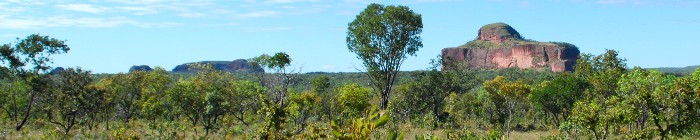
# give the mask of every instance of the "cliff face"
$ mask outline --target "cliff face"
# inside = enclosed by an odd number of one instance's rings
[[[193,63],[212,64],[215,69],[224,71],[233,72],[264,72],[264,71],[260,66],[256,65],[250,65],[247,60],[243,59],[236,59],[238,60],[230,61],[207,61],[195,62]],[[185,73],[193,72],[195,71],[190,71],[189,66],[189,64],[194,64],[192,63],[187,63],[185,64],[179,65],[175,67],[172,71],[174,72]]]
[[[509,68],[514,67],[524,69],[528,68],[537,69],[548,69],[555,72],[572,71],[579,54],[578,48],[573,45],[566,43],[551,43],[528,41],[521,38],[518,32],[506,24],[500,23],[486,25],[481,28],[477,39],[459,47],[447,48],[442,50],[443,61],[451,65],[444,65],[443,69],[449,69],[453,67],[465,67],[471,69],[490,69]]]

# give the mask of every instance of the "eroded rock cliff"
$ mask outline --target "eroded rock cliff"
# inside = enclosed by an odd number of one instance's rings
[[[465,67],[471,69],[495,69],[516,67],[522,69],[527,69],[529,68],[541,70],[548,69],[555,72],[572,71],[580,52],[577,47],[569,43],[551,42],[539,42],[523,39],[519,33],[509,25],[502,23],[495,23],[483,26],[479,31],[477,39],[469,42],[461,46],[450,48],[446,48],[442,50],[442,56],[445,63],[443,69],[451,69],[457,67]]]

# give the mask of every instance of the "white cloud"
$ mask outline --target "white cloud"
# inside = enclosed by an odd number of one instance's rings
[[[263,3],[271,4],[275,4],[290,3],[307,2],[317,2],[320,0],[268,0]]]
[[[131,14],[142,15],[153,14],[158,13],[158,11],[151,7],[147,7],[133,6],[120,6],[122,7],[117,7],[117,9],[128,12],[133,13]]]
[[[596,3],[603,4],[644,4],[648,1],[644,0],[597,0]]]
[[[4,18],[0,19],[0,28],[13,29],[36,29],[56,27],[76,27],[99,28],[104,28],[122,26],[152,27],[167,27],[180,25],[178,23],[170,22],[157,22],[153,23],[147,22],[142,22],[122,17],[96,18],[76,18],[65,16],[52,16],[54,17],[42,18],[29,18],[25,19],[9,18]]]
[[[292,30],[292,28],[288,27],[266,27],[262,28],[258,28],[257,30],[260,31],[281,31]]]
[[[109,1],[124,4],[137,5],[154,4],[166,2],[170,1],[168,0],[107,0]]]
[[[66,4],[64,5],[56,5],[57,8],[65,10],[75,11],[80,12],[84,12],[96,14],[104,12],[110,9],[106,7],[97,6],[88,4]]]
[[[327,70],[334,69],[337,67],[334,65],[326,65],[324,66],[320,69]]]
[[[276,11],[253,11],[255,12],[243,13],[234,15],[234,18],[251,18],[268,17],[276,16],[280,15],[280,13]]]
[[[250,3],[255,3],[272,4],[286,4],[291,3],[308,2],[320,2],[320,0],[245,0],[245,2]]]
[[[183,12],[185,13],[178,14],[178,16],[183,17],[191,18],[195,18],[206,17],[207,15],[207,14],[195,12]]]

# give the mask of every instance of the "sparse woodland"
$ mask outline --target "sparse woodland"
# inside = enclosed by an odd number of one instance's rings
[[[525,69],[476,70],[464,69],[441,70],[442,65],[458,65],[446,60],[433,60],[433,66],[420,71],[398,71],[403,61],[421,47],[418,22],[403,21],[394,19],[420,19],[420,15],[414,13],[404,6],[386,6],[373,4],[360,14],[357,21],[351,23],[347,47],[365,62],[363,72],[349,73],[300,73],[301,68],[290,65],[293,57],[283,52],[251,58],[249,62],[263,67],[267,73],[231,73],[217,70],[210,65],[191,64],[194,73],[171,73],[159,67],[152,70],[113,74],[95,74],[79,67],[51,73],[52,55],[70,55],[67,42],[37,34],[0,46],[0,135],[0,139],[458,139],[462,140],[489,139],[700,139],[700,70],[681,76],[636,67],[630,68],[615,50],[609,50],[600,55],[581,54],[573,72],[558,73]],[[400,34],[384,38],[368,34],[384,29],[393,29],[377,35]],[[409,30],[408,36],[402,36],[399,30]],[[414,41],[396,41],[391,37],[397,37]],[[368,26],[382,24],[389,25],[383,28]],[[388,38],[390,43],[375,43]]]

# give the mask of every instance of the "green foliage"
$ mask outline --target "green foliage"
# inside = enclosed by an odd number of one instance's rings
[[[366,110],[370,105],[369,101],[370,97],[370,92],[368,89],[361,86],[357,84],[348,84],[341,87],[337,90],[339,94],[338,101],[338,103],[342,105],[344,108],[344,112],[352,116],[358,115]]]
[[[265,88],[258,84],[251,81],[246,80],[244,81],[237,81],[231,84],[225,89],[227,93],[231,94],[226,96],[226,100],[231,103],[230,107],[231,114],[244,125],[250,124],[246,121],[246,117],[256,113],[257,109],[259,109],[261,105],[258,101],[258,95],[265,93]]]
[[[137,103],[140,107],[140,112],[147,118],[153,120],[163,116],[163,114],[167,114],[171,113],[167,110],[171,107],[173,103],[168,101],[167,91],[172,85],[173,83],[167,71],[161,67],[156,67],[153,71],[145,73],[142,83],[146,83],[142,89],[142,100]]]
[[[363,64],[372,83],[378,89],[380,89],[381,97],[380,108],[385,109],[387,108],[390,93],[394,84],[401,65],[408,55],[413,56],[423,45],[420,35],[423,27],[421,15],[414,12],[406,6],[386,6],[379,4],[370,4],[357,16],[355,20],[348,24],[348,29],[346,41],[348,49],[357,55],[358,59],[362,60]]]
[[[92,80],[90,76],[90,72],[79,68],[76,69],[70,68],[58,74],[55,80],[56,90],[50,93],[52,95],[46,96],[49,98],[44,99],[50,108],[51,109],[46,111],[50,112],[47,120],[51,123],[55,124],[61,127],[65,135],[69,135],[68,134],[75,124],[89,117],[95,118],[97,112],[103,99],[103,92],[95,88],[92,84]]]
[[[625,104],[631,105],[630,112],[627,116],[627,121],[636,123],[636,130],[644,134],[650,131],[645,131],[648,119],[656,127],[655,131],[663,139],[673,136],[682,136],[691,132],[690,128],[696,127],[700,122],[697,118],[700,114],[696,109],[700,107],[698,92],[693,89],[694,84],[693,77],[676,78],[672,76],[665,76],[662,72],[655,70],[648,71],[636,67],[632,72],[623,75],[619,82],[620,88],[617,90],[626,97]]]
[[[323,76],[319,76],[313,79],[311,82],[312,91],[316,93],[321,94],[329,92],[329,91],[331,87],[330,79],[328,76],[322,75]]]
[[[581,100],[575,103],[572,113],[569,120],[576,129],[587,132],[586,134],[592,134],[592,138],[599,139],[604,139],[608,138],[611,134],[619,129],[617,126],[623,121],[625,112],[626,110],[620,106],[621,99],[616,96],[611,96],[600,104],[598,101]]]
[[[588,98],[606,98],[613,95],[617,95],[615,92],[618,86],[617,82],[622,74],[627,72],[626,64],[625,63],[625,59],[618,58],[618,52],[614,50],[607,50],[605,54],[594,56],[587,54],[582,54],[577,61],[577,65],[575,67],[575,75],[585,79],[591,83],[593,90],[587,94]]]
[[[446,105],[445,98],[452,93],[464,93],[469,88],[468,85],[460,84],[462,80],[457,76],[456,72],[440,72],[435,69],[417,74],[416,81],[407,83],[398,87],[397,93],[403,98],[397,100],[401,103],[392,103],[400,106],[395,107],[397,113],[406,112],[418,115],[425,115],[424,112],[430,112],[434,117],[433,128],[438,127],[438,124],[445,121],[450,114],[444,111]],[[404,105],[398,105],[403,103]]]
[[[28,96],[28,102],[24,111],[24,115],[21,121],[16,125],[15,129],[18,131],[25,125],[31,114],[35,99],[41,95],[36,95],[48,92],[49,80],[48,70],[52,68],[48,65],[53,62],[50,56],[57,54],[67,53],[70,49],[65,43],[65,41],[60,40],[46,36],[42,36],[38,34],[32,34],[21,40],[18,38],[14,45],[12,44],[5,44],[0,47],[0,61],[3,65],[0,66],[0,80],[5,79],[15,80],[17,79],[25,82],[32,87]]]
[[[377,107],[373,105],[372,109],[368,110],[365,114],[366,117],[363,117],[352,120],[351,124],[347,126],[342,127],[337,125],[335,121],[331,121],[332,132],[335,138],[342,140],[353,140],[370,139],[372,134],[379,128],[385,125],[390,119],[389,114],[387,114],[383,111],[377,111]],[[392,138],[400,138],[398,136]]]
[[[585,91],[590,85],[584,80],[576,77],[568,73],[563,73],[555,78],[554,80],[542,82],[538,88],[535,88],[529,98],[532,104],[536,107],[543,110],[547,114],[551,114],[553,124],[557,126],[561,123],[561,120],[567,119],[575,102],[582,99]]]
[[[230,74],[222,71],[216,70],[210,65],[193,64],[190,67],[198,70],[197,75],[186,80],[180,79],[169,92],[170,99],[176,103],[182,114],[188,118],[195,127],[200,121],[206,131],[205,136],[208,135],[211,130],[217,130],[221,126],[218,122],[222,116],[229,112],[233,103],[229,99],[235,94],[229,92],[232,90],[227,90],[234,82]]]
[[[0,99],[0,109],[2,109],[4,116],[11,121],[18,121],[21,114],[22,109],[27,106],[29,100],[28,95],[31,89],[30,85],[23,81],[16,81],[12,82],[6,81],[2,81],[0,84]]]
[[[298,127],[298,131],[303,131],[308,124],[307,120],[314,115],[313,112],[317,112],[320,108],[319,103],[320,105],[321,99],[316,93],[310,92],[305,92],[296,94],[291,94],[289,99],[291,103],[287,108],[288,116]]]
[[[522,39],[521,35],[514,29],[509,25],[504,23],[491,23],[493,24],[488,24],[481,27],[479,31],[480,31],[480,34],[491,34],[498,35],[499,38],[506,38],[515,39],[517,40]]]
[[[506,120],[502,122],[506,133],[506,137],[510,136],[511,123],[514,115],[516,106],[525,103],[524,98],[527,97],[531,90],[529,86],[525,84],[521,81],[512,82],[506,79],[502,76],[498,76],[492,80],[487,80],[484,84],[484,89],[489,93],[494,104],[499,113],[500,119],[498,120]]]

